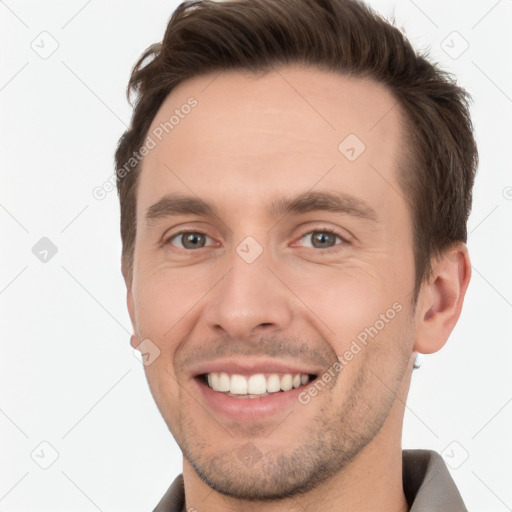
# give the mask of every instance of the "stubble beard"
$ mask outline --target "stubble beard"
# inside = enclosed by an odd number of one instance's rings
[[[332,388],[322,390],[316,398],[325,393],[329,393],[329,397],[319,413],[310,420],[312,426],[306,433],[302,442],[296,446],[263,452],[257,461],[249,465],[243,463],[239,457],[240,443],[231,450],[218,450],[213,455],[205,456],[203,449],[212,445],[201,444],[203,428],[198,429],[198,425],[184,411],[180,413],[181,439],[177,439],[184,456],[204,483],[214,490],[226,496],[247,501],[277,501],[306,493],[322,483],[327,482],[351,463],[354,459],[377,435],[387,419],[395,401],[408,361],[405,357],[400,367],[386,387],[376,376],[369,361],[364,362],[343,404],[336,403],[336,391]],[[258,450],[258,429],[247,427],[245,440],[254,439],[251,443]],[[286,421],[294,421],[300,424],[300,414],[303,407],[307,409],[308,405],[297,405]],[[375,397],[375,389],[380,389],[379,397]],[[261,438],[260,446],[266,441]],[[238,431],[236,440],[240,439]]]

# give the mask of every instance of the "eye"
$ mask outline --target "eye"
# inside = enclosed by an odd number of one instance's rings
[[[182,249],[199,249],[207,246],[207,240],[213,241],[210,237],[200,232],[181,232],[175,235],[174,235],[167,240],[167,244],[168,243]],[[209,245],[214,245],[210,243]]]
[[[305,233],[300,239],[300,244],[304,247],[309,247],[317,249],[330,249],[346,242],[342,235],[331,229],[325,228]],[[203,233],[190,231],[188,232],[180,232],[168,238],[166,242],[180,249],[191,250],[200,249],[209,246],[216,245],[212,238]]]
[[[345,242],[341,235],[332,230],[328,229],[320,229],[322,230],[311,231],[303,235],[300,240],[302,245],[306,247],[310,247],[318,249],[329,249],[334,247],[340,243]]]

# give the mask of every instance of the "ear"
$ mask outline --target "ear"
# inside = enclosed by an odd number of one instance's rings
[[[124,258],[122,258],[121,265],[121,269],[122,273],[126,286],[127,291],[126,295],[127,307],[133,329],[136,333],[136,321],[134,303],[133,299],[132,284],[132,277],[131,272],[128,271],[128,266]],[[141,342],[138,337],[134,334],[132,334],[130,340],[130,344],[134,349],[139,346]]]
[[[413,350],[417,352],[426,354],[435,352],[442,348],[446,342],[460,316],[464,298],[471,276],[471,264],[466,245],[460,241],[446,250],[433,266],[432,274],[428,280],[422,284],[419,294],[415,315],[416,325],[416,335]]]

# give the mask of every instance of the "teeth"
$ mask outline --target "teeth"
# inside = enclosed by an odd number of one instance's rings
[[[281,391],[281,387],[279,375],[275,374],[271,374],[267,380],[266,389],[267,387],[267,392],[272,393]]]
[[[309,374],[269,374],[267,378],[263,373],[251,375],[248,379],[244,375],[234,374],[230,376],[225,372],[213,372],[206,375],[209,387],[216,391],[227,393],[231,395],[239,395],[252,396],[257,395],[264,396],[270,393],[275,393],[281,391],[287,391],[309,383]]]
[[[291,374],[285,374],[281,379],[281,388],[284,392],[289,390],[293,388],[292,382],[293,378]]]
[[[227,373],[222,372],[219,376],[218,387],[216,388],[218,391],[227,392],[230,390],[230,383],[231,379]]]
[[[266,388],[266,380],[263,374],[257,374],[251,376],[248,381],[247,388],[247,394],[261,394],[266,393],[267,389]]]
[[[233,374],[231,377],[230,393],[235,394],[247,394],[248,390],[248,383],[246,378],[240,375]]]

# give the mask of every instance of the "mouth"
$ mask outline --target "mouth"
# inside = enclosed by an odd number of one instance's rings
[[[200,374],[196,377],[200,383],[215,392],[232,398],[247,399],[251,399],[262,398],[270,396],[277,396],[305,386],[317,378],[317,374],[303,373],[286,373],[280,372],[247,374],[231,373],[227,372],[213,372]]]
[[[277,421],[285,415],[290,414],[290,410],[299,406],[303,415],[313,410],[303,408],[299,398],[324,371],[323,367],[315,366],[299,361],[287,361],[268,358],[238,359],[226,358],[197,364],[191,371],[189,375],[199,394],[202,409],[208,411],[210,416],[224,417],[237,423],[253,424],[260,421]]]

